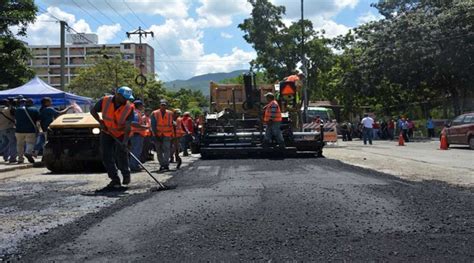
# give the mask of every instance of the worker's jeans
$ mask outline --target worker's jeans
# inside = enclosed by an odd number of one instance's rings
[[[130,139],[131,147],[131,153],[134,154],[140,160],[141,156],[143,148],[144,137],[138,134],[134,134]],[[139,163],[132,157],[130,155],[130,168],[132,171],[136,171],[140,169]]]
[[[120,179],[118,176],[118,170],[120,170],[123,177],[130,176],[129,163],[128,153],[121,146],[111,135],[105,133],[101,133],[100,141],[102,158],[103,164],[107,171],[108,175],[111,180],[116,183],[120,183]]]
[[[8,161],[12,162],[16,161],[17,153],[17,143],[15,133],[15,128],[8,128],[10,129],[1,130],[0,132],[0,136],[3,137],[3,142],[1,146],[0,144],[0,152],[3,153],[3,157],[5,161]]]
[[[373,129],[371,128],[364,127],[363,130],[363,138],[364,144],[367,144],[367,140],[370,142],[368,143],[372,145],[372,139],[373,133]]]
[[[181,150],[182,148],[183,152],[187,152],[190,146],[190,144],[193,140],[193,136],[191,134],[187,134],[183,136],[180,141],[181,145]]]
[[[31,155],[33,154],[34,146],[36,142],[36,133],[15,133],[17,144],[18,160],[19,162],[24,161],[24,154],[28,154]],[[25,148],[25,144],[26,146],[26,151]]]
[[[171,137],[155,137],[155,142],[158,159],[159,162],[161,167],[168,167],[169,165],[171,149]]]
[[[284,146],[284,140],[281,129],[280,130],[281,124],[281,122],[273,122],[269,124],[267,124],[267,127],[265,131],[265,143],[267,144],[271,143],[273,137],[275,138],[277,142],[280,147]]]

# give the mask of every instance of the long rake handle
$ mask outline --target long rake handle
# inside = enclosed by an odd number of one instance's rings
[[[157,180],[152,174],[144,165],[137,157],[126,148],[124,150],[133,158],[137,161],[137,162],[147,173],[159,186],[161,188],[166,189],[166,186],[162,183]],[[117,138],[109,134],[105,131],[103,131],[113,138],[117,143],[122,144]]]
[[[148,174],[160,187],[161,188],[166,188],[162,183],[158,181],[144,165],[133,153],[127,150],[126,150],[131,157],[137,161],[137,162]]]

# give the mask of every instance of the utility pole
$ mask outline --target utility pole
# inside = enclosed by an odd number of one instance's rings
[[[139,51],[140,63],[140,72],[142,76],[143,74],[144,60],[143,56],[142,37],[146,37],[150,34],[153,38],[154,37],[154,33],[151,31],[146,31],[141,29],[141,27],[140,26],[137,30],[130,32],[126,32],[127,37],[130,39],[131,35],[138,35],[139,37],[139,47],[140,53]]]
[[[64,91],[65,89],[65,32],[67,24],[65,21],[60,21],[60,85],[62,90]]]
[[[305,50],[305,39],[304,18],[304,0],[301,0],[301,32],[302,36],[301,47],[301,57],[303,73],[305,75],[305,79],[303,89],[303,96],[304,98],[303,103],[304,107],[303,116],[303,123],[307,122],[308,100],[308,72],[306,59]]]

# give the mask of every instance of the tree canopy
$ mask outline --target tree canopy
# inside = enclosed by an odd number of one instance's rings
[[[367,23],[351,30],[346,35],[327,40],[323,32],[314,31],[311,21],[294,22],[288,26],[282,21],[286,8],[275,6],[268,0],[248,0],[253,8],[250,18],[245,19],[239,26],[245,33],[244,38],[257,50],[257,57],[253,62],[255,66],[261,68],[269,80],[280,80],[302,65],[301,44],[301,28],[303,24],[306,40],[304,55],[308,72],[308,86],[311,100],[335,100],[344,105],[347,114],[363,106],[368,106],[373,110],[386,115],[393,115],[417,109],[422,111],[419,115],[429,115],[431,109],[441,106],[451,109],[451,114],[458,114],[469,109],[469,99],[474,97],[473,77],[474,31],[474,2],[470,0],[431,1],[427,0],[399,0],[387,1],[381,0],[373,5],[382,15],[384,19]],[[450,101],[450,108],[445,102]]]
[[[35,21],[37,8],[32,0],[23,0],[19,1],[9,0],[4,0],[0,2],[0,66],[0,89],[7,89],[16,87],[23,84],[34,76],[34,72],[28,67],[28,60],[30,56],[29,50],[22,41],[16,39],[16,36],[26,36],[26,25]]]

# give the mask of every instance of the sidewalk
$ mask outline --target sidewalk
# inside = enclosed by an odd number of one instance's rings
[[[467,147],[459,146],[450,147],[450,150],[439,150],[439,141],[428,140],[424,141],[406,143],[406,146],[398,146],[398,141],[374,141],[374,145],[364,145],[360,140],[349,142],[345,142],[339,141],[337,146],[324,148],[324,154],[327,158],[336,159],[346,163],[394,175],[401,178],[418,181],[423,180],[436,180],[467,187],[474,187],[474,151]]]
[[[0,173],[4,172],[8,172],[16,170],[32,168],[33,166],[33,164],[29,163],[28,160],[27,161],[25,157],[25,162],[22,164],[12,163],[14,164],[9,164],[8,162],[4,162],[3,159],[0,162]],[[38,157],[34,159],[36,162],[40,162],[41,161],[41,157]]]

